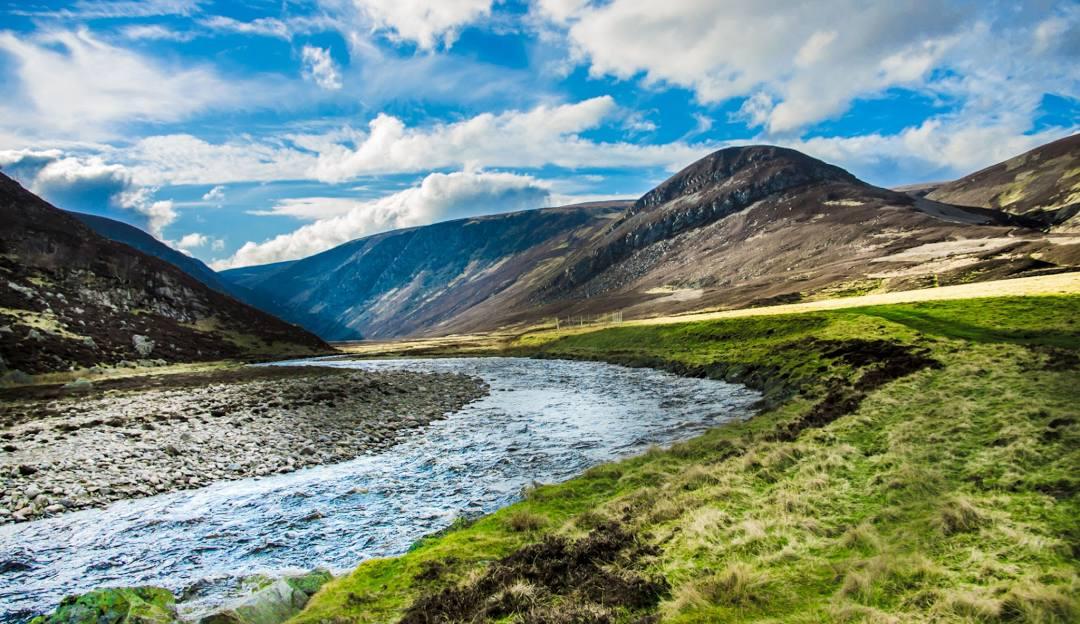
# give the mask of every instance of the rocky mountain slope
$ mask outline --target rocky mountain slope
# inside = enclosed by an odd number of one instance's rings
[[[172,264],[208,286],[220,292],[235,296],[236,289],[228,282],[220,278],[216,272],[200,260],[176,250],[163,243],[153,236],[138,228],[119,221],[95,215],[75,212],[68,213],[105,238],[125,244],[145,254],[153,256]]]
[[[624,201],[525,211],[459,220],[379,234],[347,243],[323,253],[291,263],[224,271],[221,277],[246,286],[285,311],[285,318],[301,323],[324,338],[336,340],[389,337],[437,329],[508,288],[534,284],[569,253],[587,244],[628,207]]]
[[[287,318],[303,323],[299,313],[318,318],[305,326],[327,338],[380,337],[477,331],[549,318],[620,312],[629,318],[895,290],[1070,270],[1080,265],[1080,238],[1059,231],[1047,233],[1043,212],[1009,206],[952,204],[941,190],[902,193],[869,185],[840,168],[792,150],[770,146],[751,146],[723,149],[692,164],[633,203],[571,207],[464,220],[379,235],[355,241],[302,261],[230,271],[222,277],[274,299],[273,304],[293,311]],[[1047,146],[1039,156],[1026,159],[1029,180],[1051,179],[1076,161],[1068,141]]]
[[[533,295],[531,302],[564,308],[569,314],[619,307],[634,315],[664,314],[703,307],[734,307],[798,299],[822,293],[906,288],[1024,274],[1076,265],[1078,258],[1075,236],[1050,239],[1004,212],[982,208],[971,209],[913,197],[864,183],[845,171],[792,150],[767,145],[724,149],[684,169],[636,202],[601,238],[570,256],[562,270]]]
[[[40,373],[140,361],[158,363],[318,353],[327,350],[326,345],[316,336],[216,291],[167,262],[98,235],[79,220],[30,193],[8,177],[0,173],[0,218],[4,223],[0,243],[0,372],[10,377],[22,373]]]
[[[1080,230],[1080,133],[1045,145],[957,180],[937,186],[926,195],[928,199],[959,205],[998,209],[1013,214],[1022,215],[1054,230],[1076,232]]]
[[[168,262],[204,284],[217,291],[279,318],[290,318],[293,323],[303,326],[318,326],[317,319],[298,311],[284,308],[278,305],[275,298],[264,293],[254,291],[246,285],[243,276],[233,281],[224,279],[216,272],[200,260],[180,252],[140,229],[116,220],[89,214],[69,212],[73,216],[104,237],[126,245],[146,254]],[[271,272],[292,263],[279,263],[239,270],[250,271],[258,276],[260,281],[269,277]]]

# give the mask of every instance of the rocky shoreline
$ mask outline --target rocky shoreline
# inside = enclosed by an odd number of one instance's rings
[[[383,449],[487,393],[483,381],[460,374],[402,372],[370,372],[324,367],[249,367],[222,371],[40,389],[0,396],[0,524],[30,520],[80,509],[104,506],[114,501],[200,487],[219,481],[291,472],[302,467],[339,462]]]

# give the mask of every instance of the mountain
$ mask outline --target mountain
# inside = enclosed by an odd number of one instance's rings
[[[0,291],[0,370],[40,373],[144,360],[175,362],[312,354],[328,351],[327,344],[309,332],[253,308],[211,288],[166,261],[100,236],[77,218],[45,202],[0,173],[0,217],[5,225],[0,235],[0,272],[4,287]]]
[[[996,209],[1031,219],[1044,227],[1050,227],[1058,231],[1080,232],[1080,133],[1042,146],[954,181],[939,185],[925,195],[929,199],[952,204]]]
[[[291,264],[247,268],[224,273],[223,278],[275,297],[277,305],[321,319],[309,328],[329,339],[348,338],[353,331],[372,337],[471,332],[559,317],[621,312],[627,318],[746,306],[1071,270],[1080,265],[1080,245],[1074,236],[1043,232],[1042,218],[991,207],[957,205],[933,198],[924,190],[900,192],[870,185],[842,169],[793,150],[761,145],[723,149],[695,162],[636,201],[549,209],[455,221],[367,237]]]
[[[266,293],[254,291],[245,284],[250,281],[261,281],[292,263],[284,262],[238,270],[233,281],[226,280],[200,260],[181,253],[140,229],[112,219],[82,213],[68,212],[105,238],[121,243],[171,264],[213,289],[279,318],[289,317],[291,322],[303,326],[318,326],[317,319],[301,312],[282,308],[273,297]]]
[[[362,238],[302,260],[265,267],[229,270],[221,273],[224,279],[247,286],[283,310],[284,318],[298,322],[327,339],[337,340],[396,336],[438,328],[513,285],[531,284],[567,254],[590,241],[625,210],[629,202],[605,202],[477,217],[394,231]]]
[[[220,292],[236,296],[232,285],[222,279],[208,266],[196,258],[187,255],[163,243],[151,235],[136,227],[109,218],[77,212],[68,212],[74,217],[105,238],[125,244],[145,254],[153,256],[172,264],[208,286]]]

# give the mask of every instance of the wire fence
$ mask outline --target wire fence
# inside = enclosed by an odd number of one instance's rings
[[[573,327],[580,327],[592,325],[613,324],[623,322],[623,311],[602,314],[586,315],[574,315],[555,318],[554,323],[557,330]]]

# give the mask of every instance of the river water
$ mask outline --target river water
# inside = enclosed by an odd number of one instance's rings
[[[63,596],[105,586],[158,585],[189,597],[180,610],[190,616],[222,604],[241,578],[256,573],[276,575],[323,566],[340,573],[369,558],[400,554],[422,536],[450,525],[456,517],[489,513],[518,499],[525,485],[563,481],[596,464],[642,452],[651,445],[665,445],[694,436],[719,423],[748,417],[759,394],[740,386],[712,380],[683,378],[650,369],[632,369],[600,363],[514,358],[458,358],[363,361],[294,361],[287,364],[318,364],[370,370],[400,369],[466,373],[486,380],[492,393],[445,419],[436,422],[389,449],[340,464],[308,468],[290,474],[219,483],[204,488],[115,503],[106,508],[82,511],[34,522],[0,527],[0,622],[20,622],[37,613],[51,610]]]

